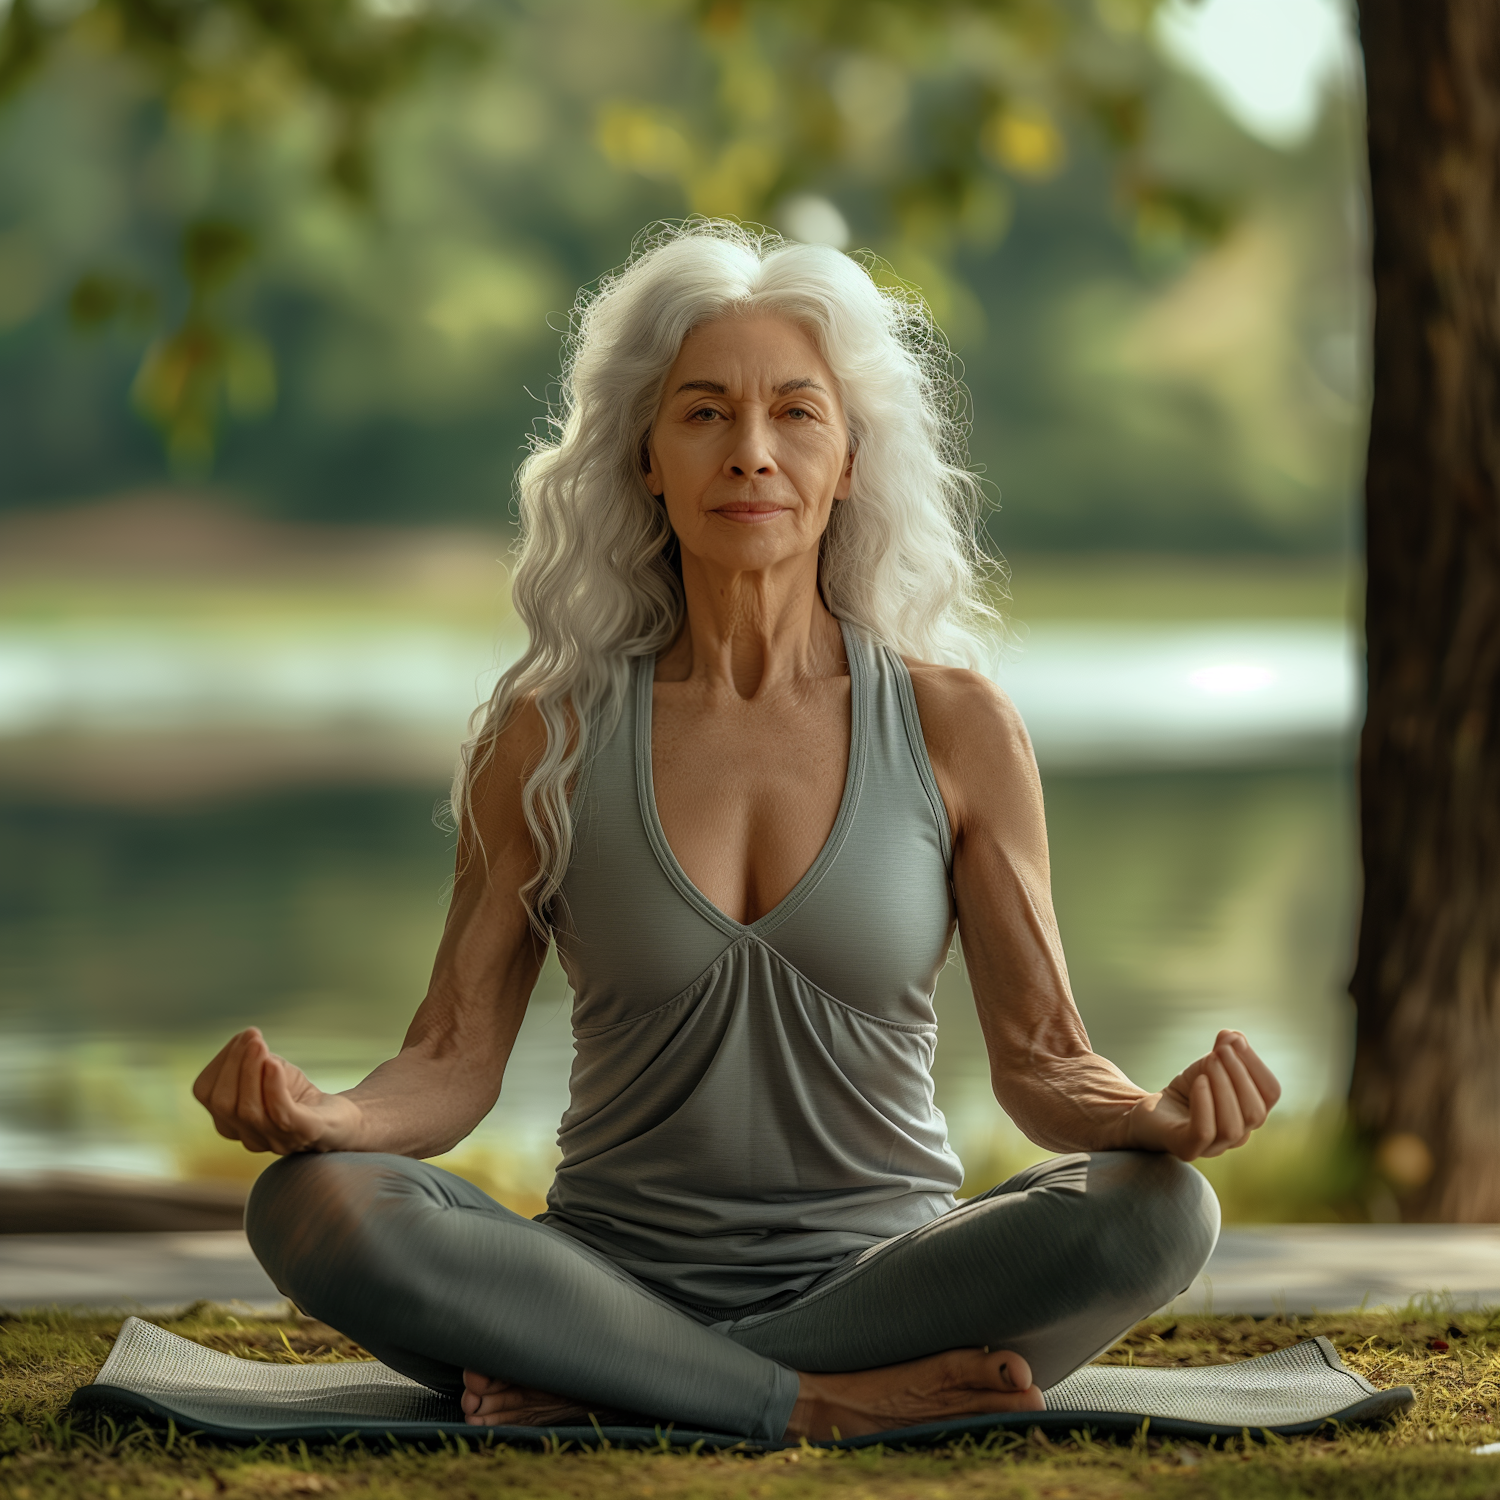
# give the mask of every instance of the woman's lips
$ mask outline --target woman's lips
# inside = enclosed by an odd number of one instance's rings
[[[733,503],[715,508],[714,514],[739,523],[754,524],[768,521],[783,513],[784,507],[768,504],[744,503]]]

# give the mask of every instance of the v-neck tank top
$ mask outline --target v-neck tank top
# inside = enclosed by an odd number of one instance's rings
[[[793,1297],[850,1257],[951,1210],[963,1174],[935,1102],[931,1070],[938,1036],[932,996],[953,932],[950,830],[923,739],[908,669],[894,652],[843,621],[851,684],[851,731],[844,790],[831,833],[809,869],[777,907],[748,925],[732,919],[694,887],[669,848],[656,811],[650,750],[654,656],[635,659],[623,712],[601,744],[591,729],[584,770],[573,795],[574,849],[557,908],[556,947],[574,993],[570,1104],[559,1129],[561,1156],[543,1218],[665,1294],[708,1315],[739,1316]]]

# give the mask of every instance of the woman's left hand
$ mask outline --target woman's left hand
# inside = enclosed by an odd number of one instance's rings
[[[1279,1083],[1240,1031],[1220,1031],[1213,1051],[1185,1068],[1162,1092],[1141,1098],[1126,1117],[1126,1142],[1129,1148],[1167,1152],[1185,1161],[1218,1155],[1244,1144],[1265,1119],[1282,1094]]]

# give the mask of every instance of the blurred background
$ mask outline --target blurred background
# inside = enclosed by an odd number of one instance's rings
[[[0,0],[0,1169],[242,1185],[266,1162],[216,1137],[187,1090],[198,1069],[235,1029],[253,1023],[325,1088],[346,1087],[395,1049],[422,993],[443,915],[453,842],[438,813],[466,717],[520,643],[506,591],[513,473],[530,435],[544,431],[572,301],[655,220],[727,213],[862,253],[881,279],[926,297],[950,339],[972,396],[972,455],[988,480],[987,542],[1008,563],[1010,635],[993,668],[1027,716],[1045,777],[1056,899],[1076,994],[1094,1042],[1145,1088],[1160,1087],[1226,1024],[1245,1029],[1286,1084],[1283,1108],[1249,1148],[1208,1166],[1232,1220],[1394,1217],[1344,1165],[1355,859],[1350,765],[1361,692],[1356,514],[1367,403],[1363,104],[1351,9],[1343,0],[1042,0],[949,5],[603,0],[331,0],[284,15],[246,0]],[[549,960],[495,1111],[447,1163],[531,1212],[550,1178],[570,1054],[566,984]],[[1038,1156],[994,1105],[961,959],[940,981],[939,1099],[976,1191]]]

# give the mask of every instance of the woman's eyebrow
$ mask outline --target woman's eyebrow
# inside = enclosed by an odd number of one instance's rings
[[[781,383],[775,389],[777,395],[784,395],[795,391],[806,390],[827,394],[824,386],[809,378],[798,378]],[[727,394],[727,385],[709,380],[686,381],[675,390],[673,395],[691,391],[703,391],[721,395]]]

